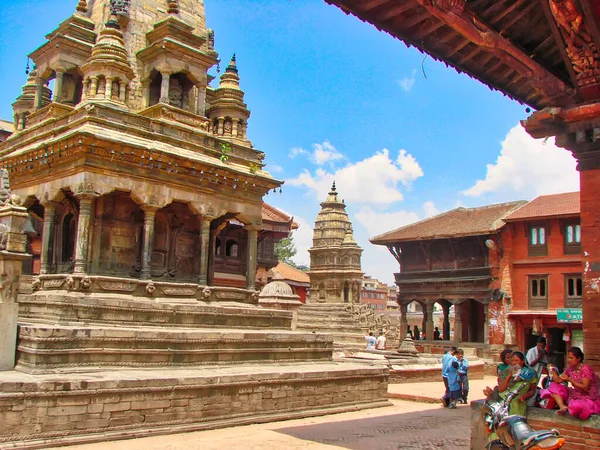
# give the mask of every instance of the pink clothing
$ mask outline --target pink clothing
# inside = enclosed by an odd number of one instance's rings
[[[549,398],[553,394],[559,395],[567,404],[570,415],[585,420],[589,418],[592,414],[600,414],[600,394],[598,390],[598,378],[590,366],[584,364],[578,371],[568,368],[564,371],[572,380],[581,383],[585,379],[592,379],[589,391],[587,392],[575,387],[567,387],[563,384],[551,383],[548,389],[541,390],[541,398]]]

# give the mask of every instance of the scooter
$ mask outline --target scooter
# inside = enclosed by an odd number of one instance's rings
[[[539,431],[534,431],[528,423],[525,417],[518,415],[509,415],[510,402],[518,395],[518,391],[512,390],[508,392],[505,399],[501,398],[496,388],[487,398],[482,409],[482,417],[489,431],[496,433],[497,438],[487,443],[486,450],[549,450],[560,449],[566,442],[555,429]]]

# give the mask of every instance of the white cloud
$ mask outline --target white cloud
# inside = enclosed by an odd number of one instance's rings
[[[345,159],[344,155],[337,150],[330,142],[326,140],[322,144],[316,143],[312,145],[312,151],[297,147],[292,148],[289,153],[289,157],[293,159],[298,156],[303,155],[307,156],[312,163],[316,165],[321,166],[327,163],[333,164],[333,162]]]
[[[354,215],[358,222],[367,230],[369,237],[373,237],[380,234],[387,232],[405,225],[416,222],[420,219],[419,214],[413,211],[409,211],[377,212],[370,206],[364,206]]]
[[[439,210],[435,205],[433,201],[427,201],[423,204],[422,208],[424,213],[424,217],[422,218],[426,218],[434,216],[439,214],[440,212]]]
[[[335,180],[342,198],[352,203],[363,203],[388,205],[403,199],[403,195],[398,188],[398,183],[409,189],[411,183],[423,175],[423,171],[414,157],[401,149],[396,160],[391,160],[388,149],[384,149],[359,162],[347,165],[340,169],[330,172],[322,168],[318,168],[313,175],[306,169],[295,178],[286,181],[289,185],[302,187],[303,186],[313,191],[318,200],[324,198]]]
[[[522,197],[527,198],[548,194],[579,190],[579,176],[576,170],[576,162],[570,152],[557,147],[554,143],[554,139],[545,140],[536,140],[529,136],[521,126],[517,125],[509,131],[505,139],[502,143],[502,149],[495,163],[487,165],[487,171],[485,179],[479,180],[470,188],[460,193],[472,197],[479,197],[487,193],[498,194],[506,199],[513,198],[515,193]]]
[[[399,80],[398,82],[402,89],[407,92],[410,92],[414,86],[416,82],[416,70],[413,70],[410,76],[409,77],[405,77]]]
[[[294,262],[298,265],[310,265],[310,257],[308,250],[312,245],[313,229],[309,222],[301,217],[294,217],[294,220],[300,227],[292,233],[292,238],[297,250],[297,252],[294,258]]]
[[[284,170],[282,166],[274,164],[268,164],[265,169],[269,172],[272,173],[282,173]]]

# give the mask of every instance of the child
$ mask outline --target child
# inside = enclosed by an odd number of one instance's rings
[[[458,373],[461,387],[462,403],[467,404],[468,393],[469,391],[468,368],[469,366],[468,360],[464,357],[464,353],[463,349],[458,349],[456,353],[459,363]]]
[[[458,360],[454,359],[448,366],[447,371],[448,389],[442,398],[443,406],[452,409],[456,408],[456,401],[462,397],[462,393],[461,389],[459,376],[458,372],[459,364]]]

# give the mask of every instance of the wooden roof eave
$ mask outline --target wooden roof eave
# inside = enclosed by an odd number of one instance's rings
[[[461,13],[446,11],[431,4],[426,0],[405,0],[405,4],[412,4],[413,8],[424,8],[429,16],[441,21],[456,33],[488,53],[493,53],[508,65],[514,68],[524,79],[533,80],[529,84],[538,94],[525,94],[518,92],[522,87],[519,83],[510,90],[505,89],[506,84],[491,78],[485,71],[479,72],[466,66],[468,61],[460,62],[446,56],[448,52],[452,55],[458,53],[451,49],[445,53],[441,50],[448,46],[438,46],[434,43],[428,44],[424,35],[418,42],[407,34],[402,22],[384,23],[371,13],[372,9],[366,8],[363,2],[352,0],[324,0],[328,3],[338,7],[347,14],[351,14],[363,21],[370,23],[380,30],[386,31],[390,35],[446,64],[450,65],[459,72],[464,72],[495,90],[499,90],[509,97],[538,109],[553,104],[564,104],[576,95],[573,86],[568,86],[564,81],[537,62],[508,39],[502,36],[478,18],[467,8]],[[382,2],[378,2],[376,6],[380,6]]]

